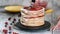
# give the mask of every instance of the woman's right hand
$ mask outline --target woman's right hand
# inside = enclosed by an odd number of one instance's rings
[[[55,26],[50,30],[54,30],[52,31],[56,30],[60,30],[60,15],[58,18],[58,22],[56,26]]]

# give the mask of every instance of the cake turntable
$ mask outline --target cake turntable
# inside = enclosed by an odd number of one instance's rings
[[[22,25],[21,22],[16,23],[16,28],[17,26],[20,30],[29,31],[35,31],[39,30],[37,31],[45,30],[49,30],[51,25],[48,21],[45,21],[45,24],[41,26],[36,26],[34,27]]]

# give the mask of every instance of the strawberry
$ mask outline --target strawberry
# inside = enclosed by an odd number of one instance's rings
[[[37,9],[36,8],[32,8],[29,10],[33,11]]]

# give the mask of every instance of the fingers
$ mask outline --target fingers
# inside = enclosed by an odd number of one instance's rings
[[[58,16],[58,20],[60,20],[60,16]]]
[[[53,32],[55,30],[59,30],[60,28],[60,21],[58,21],[57,25],[54,27]]]

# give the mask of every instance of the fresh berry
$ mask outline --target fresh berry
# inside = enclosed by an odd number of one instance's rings
[[[9,24],[12,25],[12,23]]]
[[[4,26],[7,27],[7,25]]]
[[[15,23],[13,20],[12,23]]]
[[[17,34],[19,33],[13,32],[13,34]]]
[[[13,20],[14,21],[16,21],[15,17]]]
[[[11,34],[11,32],[8,33]]]
[[[5,27],[7,27],[8,23],[9,22],[5,22]]]
[[[33,11],[37,9],[36,8],[32,8],[29,10]]]
[[[5,22],[6,25],[8,25],[8,22]]]
[[[10,18],[7,19],[10,20],[11,20],[11,16]]]
[[[9,30],[11,30],[11,26],[9,26]]]
[[[4,29],[3,30],[4,34],[7,34],[8,30]]]

